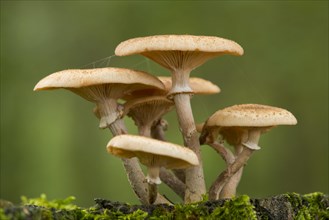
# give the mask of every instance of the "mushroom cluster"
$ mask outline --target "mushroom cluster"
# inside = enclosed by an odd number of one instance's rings
[[[186,203],[199,202],[207,192],[204,177],[202,160],[200,152],[200,144],[206,144],[215,149],[224,160],[227,166],[213,183],[208,191],[210,200],[233,197],[236,193],[236,189],[241,178],[244,167],[253,152],[260,149],[258,142],[261,134],[278,125],[293,125],[297,123],[296,118],[287,110],[266,105],[252,104],[246,104],[236,105],[217,111],[203,123],[196,126],[193,115],[190,102],[193,95],[220,93],[219,87],[211,82],[201,78],[190,77],[190,72],[212,58],[222,55],[242,56],[244,52],[242,47],[234,41],[218,37],[208,36],[178,35],[156,35],[131,39],[121,42],[115,49],[115,56],[125,56],[137,54],[147,57],[170,71],[171,77],[161,76],[157,77],[145,72],[131,69],[113,67],[86,69],[70,69],[54,73],[40,80],[35,87],[35,91],[63,88],[72,91],[88,101],[95,103],[94,114],[100,120],[99,128],[109,128],[113,136],[107,145],[107,152],[115,156],[121,158],[131,186],[134,192],[142,204],[165,203],[171,202],[158,192],[157,185],[163,182],[167,185]],[[174,109],[176,110],[179,127],[184,141],[184,146],[168,142],[165,137],[165,132],[168,127],[167,121],[163,119],[164,115]],[[131,117],[138,128],[138,135],[129,134],[123,120],[125,116]],[[142,171],[141,163],[148,168],[146,176]],[[234,152],[225,146],[224,142],[233,146]]]

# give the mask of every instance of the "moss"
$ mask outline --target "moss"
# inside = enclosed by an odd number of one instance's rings
[[[32,198],[28,199],[27,197],[23,196],[21,198],[23,206],[24,205],[31,205],[42,206],[42,207],[58,209],[72,210],[77,208],[77,206],[71,203],[75,200],[75,197],[71,196],[67,198],[60,200],[53,200],[49,201],[46,196],[45,194],[40,194],[42,195],[38,198]]]
[[[300,195],[296,193],[289,193],[285,195],[288,199],[291,204],[294,211],[294,219],[299,220],[325,219],[329,219],[329,206],[328,197],[324,195],[325,194],[318,192],[314,192],[316,193],[312,193],[304,195]]]
[[[119,211],[115,212],[108,210],[103,210],[100,214],[100,212],[89,209],[90,210],[84,210],[83,212],[83,216],[80,218],[78,219],[85,220],[108,220],[113,219],[128,220],[132,220],[132,219],[136,220],[140,220],[145,219],[148,215],[148,213],[141,210],[137,210],[134,212],[127,214],[125,214]]]
[[[227,200],[224,204],[224,205],[217,208],[212,212],[208,219],[244,219],[255,220],[257,219],[256,212],[254,209],[254,207],[250,202],[250,198],[246,195],[245,195],[238,197],[234,198],[231,200]]]
[[[0,219],[3,220],[9,220],[9,217],[5,215],[4,209],[2,208],[0,208]]]
[[[329,219],[329,201],[328,197],[321,193],[315,193],[304,195],[293,193],[280,195],[269,198],[261,199],[250,199],[248,196],[244,195],[229,200],[207,201],[185,205],[181,204],[177,204],[173,206],[163,204],[146,206],[140,205],[132,205],[101,199],[95,199],[96,205],[90,208],[80,208],[73,204],[75,197],[69,197],[62,200],[53,200],[49,201],[45,195],[42,195],[38,198],[29,199],[23,196],[21,206],[7,205],[0,208],[0,219],[13,219],[17,220],[24,219],[38,219],[53,220],[62,219],[73,220],[77,219],[88,220],[105,220],[112,219],[133,220],[150,219],[152,220],[187,219],[191,220],[196,219],[206,220],[221,219],[296,219],[300,220],[317,219]]]

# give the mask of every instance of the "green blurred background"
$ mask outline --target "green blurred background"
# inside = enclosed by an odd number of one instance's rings
[[[106,58],[112,55],[117,44],[124,40],[135,37],[162,34],[214,35],[234,40],[244,47],[245,55],[241,57],[222,56],[211,60],[194,71],[191,75],[205,78],[219,85],[222,90],[220,94],[209,96],[194,96],[192,103],[196,122],[201,122],[217,110],[234,104],[249,103],[266,104],[286,108],[298,118],[298,126],[281,126],[262,136],[260,144],[263,148],[254,154],[245,170],[238,192],[253,197],[264,197],[287,192],[307,193],[317,191],[328,193],[328,1],[183,1],[177,2],[119,1],[1,1],[1,198],[18,203],[21,195],[36,197],[45,192],[50,199],[75,195],[77,205],[87,206],[94,205],[93,198],[98,197],[134,203],[138,202],[129,186],[120,160],[107,154],[105,147],[111,136],[109,130],[98,130],[98,121],[92,113],[93,105],[67,90],[32,92],[34,85],[42,78],[51,73],[68,68],[87,68],[111,66],[125,67],[149,71],[157,75],[169,75],[168,71],[141,56]],[[202,146],[205,174],[208,187],[225,166],[220,157],[207,146]],[[168,140],[181,144],[182,140],[177,127],[176,115],[174,111],[166,116],[171,126],[167,134]],[[181,201],[164,186],[159,189],[177,203]],[[130,119],[126,119],[130,132],[137,133]]]

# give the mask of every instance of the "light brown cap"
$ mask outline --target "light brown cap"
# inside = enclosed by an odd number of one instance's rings
[[[165,68],[169,69],[172,73],[173,81],[172,89],[168,93],[168,97],[171,98],[176,94],[186,93],[185,94],[193,93],[193,91],[188,84],[189,73],[194,69],[205,63],[208,60],[217,56],[226,54],[239,56],[243,54],[243,50],[241,46],[235,42],[230,40],[218,37],[210,36],[177,35],[176,35],[155,35],[157,36],[152,36],[136,38],[125,41],[119,44],[115,50],[115,54],[119,56],[123,56],[135,54],[140,54],[156,62]]]
[[[199,123],[197,124],[196,125],[196,129],[198,133],[201,133],[205,124],[206,123]]]
[[[215,94],[220,92],[220,88],[216,85],[212,83],[213,82],[201,78],[195,77],[190,77],[189,80],[189,85],[193,91],[194,94]],[[165,88],[165,89],[168,93],[171,89],[172,85],[172,78],[170,77],[163,76],[159,76],[160,81],[164,84]]]
[[[142,97],[140,98],[127,101],[124,105],[124,114],[128,114],[128,112],[132,109],[138,108],[139,107],[143,107],[145,114],[152,114],[155,109],[158,108],[163,112],[167,112],[167,110],[169,111],[174,106],[174,102],[171,100],[170,100],[163,96],[150,96],[148,97]]]
[[[107,145],[107,151],[112,154],[119,157],[123,158],[127,158],[138,157],[141,163],[147,166],[158,166],[165,167],[169,169],[181,169],[186,168],[191,166],[195,166],[199,164],[198,158],[194,152],[188,148],[171,143],[157,140],[141,136],[131,135],[118,135],[111,139]]]
[[[235,42],[230,40],[218,37],[212,36],[204,36],[182,35],[156,35],[152,36],[142,37],[130,39],[120,43],[115,50],[115,54],[118,56],[125,56],[135,54],[140,54],[145,52],[156,51],[193,51],[213,53],[219,53],[235,55],[243,55],[243,50],[241,46]]]
[[[253,104],[243,104],[239,105],[235,105],[218,111],[211,116],[207,121],[206,126],[219,126],[223,127],[225,126],[248,127],[269,127],[279,125],[293,125],[297,124],[297,121],[293,114],[288,111],[284,109],[265,105]]]
[[[108,68],[81,69],[70,69],[56,72],[40,80],[34,88],[34,91],[51,89],[64,88],[78,88],[90,86],[94,85],[107,84],[137,84],[144,85],[147,87],[153,87],[157,88],[162,89],[164,88],[163,84],[155,77],[145,72],[137,71],[129,69],[108,67]]]

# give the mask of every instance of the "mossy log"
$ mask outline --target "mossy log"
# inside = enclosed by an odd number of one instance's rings
[[[1,203],[0,216],[1,220],[10,219],[70,219],[127,219],[270,219],[329,219],[329,200],[328,196],[321,193],[313,193],[305,195],[301,195],[294,193],[290,193],[262,199],[250,199],[247,195],[240,196],[230,200],[206,201],[186,205],[178,204],[172,206],[168,205],[133,205],[102,199],[95,199],[96,205],[90,208],[85,209],[69,204],[58,209],[47,205],[43,206],[39,205],[27,204],[18,206],[3,202]]]

